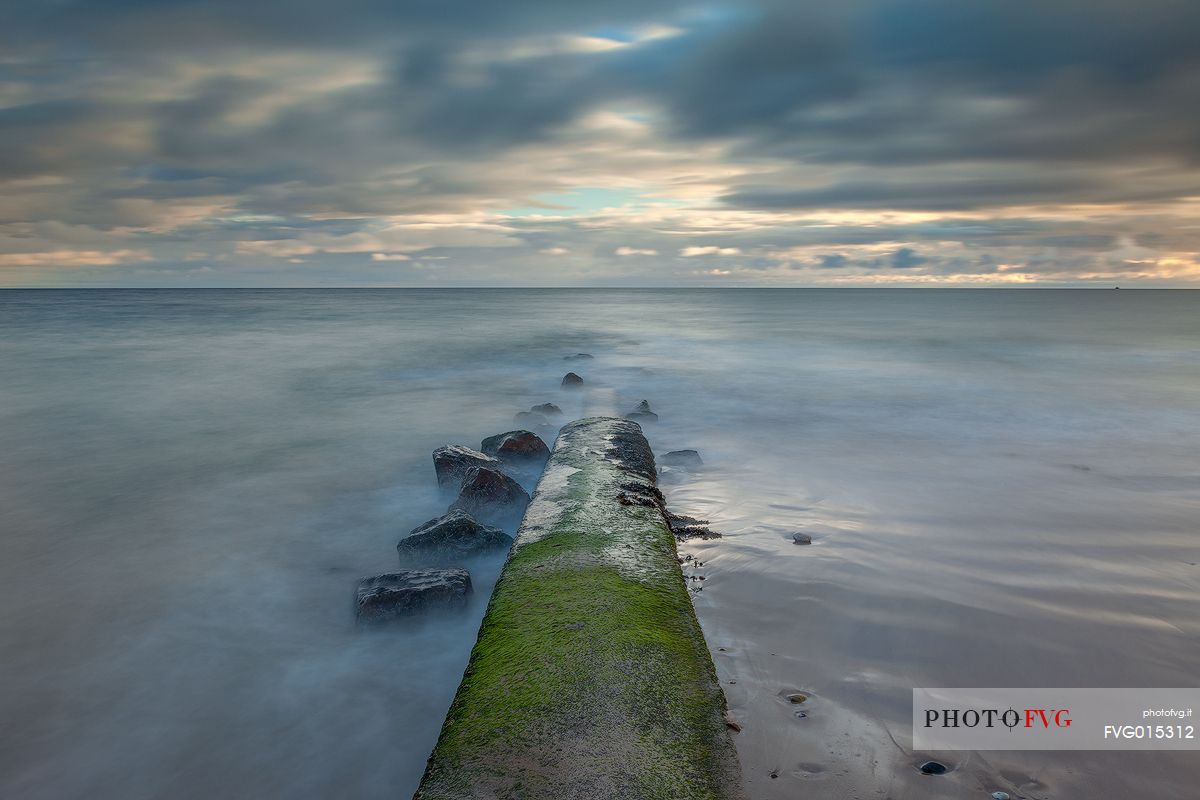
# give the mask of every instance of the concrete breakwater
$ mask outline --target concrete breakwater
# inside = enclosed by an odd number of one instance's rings
[[[471,659],[415,799],[518,798],[541,800],[741,797],[737,760],[725,717],[725,701],[679,568],[674,539],[657,489],[654,457],[639,425],[629,420],[597,416],[564,425],[526,514],[482,624]]]

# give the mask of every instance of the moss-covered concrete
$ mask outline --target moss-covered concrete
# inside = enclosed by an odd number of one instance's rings
[[[420,800],[463,800],[470,798],[541,800],[693,799],[741,797],[736,756],[724,718],[724,700],[679,568],[673,538],[656,497],[653,457],[638,424],[623,419],[592,418],[571,423],[562,430],[491,601],[462,684],[453,703],[416,797]]]

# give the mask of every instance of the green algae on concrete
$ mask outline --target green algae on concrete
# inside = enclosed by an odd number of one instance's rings
[[[544,800],[724,799],[741,797],[738,764],[724,716],[725,702],[678,565],[674,538],[663,515],[652,453],[637,423],[601,417],[576,421],[563,428],[492,597],[463,680],[426,770],[415,800],[465,800],[469,798]]]

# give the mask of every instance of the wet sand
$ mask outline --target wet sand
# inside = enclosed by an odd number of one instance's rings
[[[1195,753],[914,752],[911,747],[910,688],[944,681],[961,685],[1096,686],[1186,685],[1196,653],[1196,622],[1187,615],[1196,578],[1195,545],[1186,541],[1130,542],[1121,513],[1121,489],[1110,484],[1112,503],[1087,513],[1089,547],[1058,544],[1004,525],[1003,509],[996,507],[948,520],[945,510],[918,516],[911,497],[889,517],[884,509],[833,512],[841,498],[835,491],[819,499],[774,482],[780,502],[757,506],[774,481],[768,471],[711,469],[668,487],[671,508],[709,518],[726,537],[682,544],[686,573],[705,575],[694,601],[734,717],[743,727],[736,739],[750,800],[797,798],[937,798],[986,797],[998,789],[1018,798],[1187,798],[1200,769]],[[1030,481],[1025,496],[1037,503],[1036,475],[1065,468],[999,456]],[[922,776],[916,766],[931,757],[952,767],[944,776]],[[815,543],[798,547],[787,534],[795,528],[810,532]],[[754,480],[760,491],[738,503],[738,486]],[[1065,467],[1070,482],[1105,479]],[[1069,482],[1041,492],[1040,501],[1053,503],[1055,491],[1069,492]],[[809,697],[797,705],[786,698],[798,692]],[[1068,505],[1059,514],[1082,513]]]

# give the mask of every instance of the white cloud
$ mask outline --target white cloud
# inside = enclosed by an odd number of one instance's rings
[[[710,255],[731,256],[736,256],[741,254],[741,249],[734,247],[702,246],[691,246],[680,249],[679,254],[682,257],[693,257]]]
[[[615,249],[615,254],[622,257],[641,256],[654,256],[658,255],[658,251],[653,249],[642,249],[626,246],[622,246]]]
[[[63,267],[86,266],[110,266],[132,261],[142,261],[150,259],[145,251],[127,249],[110,251],[92,250],[60,250],[37,252],[0,253],[0,268],[15,267]]]

